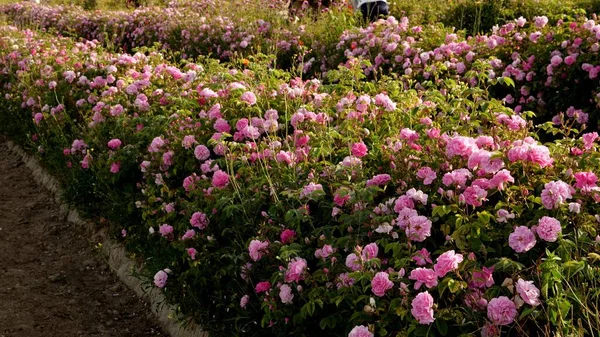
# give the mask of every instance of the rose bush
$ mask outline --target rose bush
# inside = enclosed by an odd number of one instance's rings
[[[494,66],[486,56],[474,55],[468,83],[439,75],[435,80],[383,75],[369,82],[364,73],[365,62],[354,58],[328,74],[326,85],[316,79],[302,79],[272,67],[272,59],[260,54],[243,63],[222,64],[210,59],[172,64],[159,52],[144,49],[133,55],[105,51],[96,41],[78,42],[3,26],[0,42],[1,130],[33,150],[64,184],[66,198],[96,217],[146,265],[146,280],[163,290],[171,302],[215,334],[274,335],[388,336],[538,334],[553,330],[565,334],[599,329],[596,314],[599,239],[598,134],[579,132],[565,118],[557,125],[546,125],[546,131],[562,136],[542,145],[530,112],[517,113],[488,91],[511,81],[490,75]]]

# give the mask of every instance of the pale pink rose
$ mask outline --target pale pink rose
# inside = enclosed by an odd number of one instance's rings
[[[416,281],[414,287],[415,290],[418,290],[424,283],[427,288],[431,288],[437,286],[438,282],[436,273],[433,269],[423,268],[417,268],[412,270],[410,274],[409,279]]]
[[[197,159],[201,161],[203,161],[207,160],[210,156],[210,150],[204,145],[199,145],[195,147],[194,154]]]
[[[266,248],[268,248],[270,242],[266,241],[252,240],[249,245],[249,254],[253,261],[257,261],[261,259],[264,255]]]
[[[218,118],[213,125],[214,129],[220,133],[228,133],[231,131],[231,127],[228,122],[228,121],[222,118]]]
[[[584,147],[586,150],[590,150],[594,145],[595,140],[599,138],[599,136],[597,132],[590,132],[592,133],[587,133],[583,134],[581,138],[584,143]]]
[[[363,248],[362,252],[362,256],[364,261],[368,261],[372,259],[377,257],[379,249],[376,243],[370,243]]]
[[[568,184],[564,182],[559,180],[560,181],[552,181],[544,185],[544,189],[541,194],[542,203],[546,209],[550,209],[557,208],[561,205],[567,201],[565,200],[572,198],[573,188]]]
[[[219,188],[221,189],[226,187],[229,183],[229,175],[225,172],[221,170],[217,170],[213,175],[212,179],[212,183],[213,187]]]
[[[430,324],[435,321],[433,308],[434,304],[433,298],[427,291],[419,293],[412,301],[411,304],[411,313],[414,318],[421,324]]]
[[[284,284],[280,286],[279,290],[279,296],[283,304],[291,304],[294,297],[294,295],[290,286],[286,284]]]
[[[542,239],[548,242],[555,242],[562,230],[561,226],[559,221],[553,217],[543,216],[539,221],[536,230],[536,234]]]
[[[464,158],[468,158],[474,151],[478,150],[477,144],[475,139],[468,137],[459,136],[455,136],[447,140],[448,142],[446,146],[446,155],[450,158],[455,156],[459,156]]]
[[[209,220],[206,214],[201,212],[194,212],[191,218],[190,219],[190,223],[191,225],[200,229],[204,229],[208,226],[209,222]]]
[[[417,177],[424,180],[423,183],[425,185],[429,185],[435,180],[437,176],[435,172],[429,167],[423,167],[417,171]]]
[[[444,253],[438,257],[434,266],[434,269],[438,277],[442,278],[449,272],[457,269],[459,265],[463,260],[463,255],[459,254],[456,254],[454,250],[451,250]]]
[[[252,105],[256,104],[257,100],[255,94],[249,91],[244,93],[243,93],[240,98],[243,102],[245,102],[250,105]]]
[[[347,256],[345,263],[345,265],[353,271],[357,271],[361,269],[362,267],[361,260],[356,254],[352,253]]]
[[[388,174],[378,174],[373,177],[366,182],[366,186],[382,186],[386,184],[391,180],[391,176]]]
[[[479,288],[483,288],[490,287],[494,285],[494,281],[493,277],[494,267],[492,266],[491,268],[483,267],[482,271],[477,271],[473,272],[472,279],[470,284],[475,287]]]
[[[190,149],[193,145],[199,143],[195,140],[195,136],[191,135],[185,135],[182,141],[182,147],[184,147],[186,149]]]
[[[161,270],[157,272],[154,277],[154,283],[157,287],[162,288],[164,288],[166,285],[168,277],[168,275],[165,271]]]
[[[192,229],[188,230],[184,234],[181,239],[183,240],[187,240],[193,238],[195,235],[195,231]]]
[[[530,229],[525,226],[520,226],[515,228],[514,232],[509,235],[509,246],[518,253],[522,253],[528,251],[534,247],[536,243],[535,235]]]
[[[464,198],[467,205],[470,205],[475,207],[482,206],[483,201],[488,200],[486,199],[487,195],[487,191],[478,186],[474,185],[469,187],[464,191],[462,195]]]
[[[535,306],[541,304],[539,299],[540,293],[539,289],[534,285],[533,281],[526,281],[520,278],[517,282],[516,288],[519,295],[524,302],[530,305]]]
[[[414,253],[416,254],[411,258],[416,262],[417,267],[418,266],[423,266],[427,264],[428,263],[432,263],[432,260],[431,260],[429,251],[425,248],[422,248],[422,249]]]
[[[300,198],[307,198],[311,197],[312,194],[317,191],[323,191],[323,188],[321,184],[316,184],[312,182],[310,182],[310,183],[303,187],[303,188],[300,194]]]
[[[159,233],[164,237],[168,237],[172,234],[174,229],[173,228],[172,226],[167,224],[162,224],[164,225],[159,226]]]
[[[320,248],[315,251],[315,257],[324,259],[330,256],[333,252],[334,251],[331,245],[324,245],[323,248]]]
[[[508,325],[512,323],[517,315],[517,311],[515,303],[508,298],[504,296],[500,296],[489,301],[487,309],[487,316],[494,324],[499,325]]]
[[[249,296],[247,295],[245,295],[241,298],[240,303],[240,307],[244,309],[245,309],[249,301]]]
[[[410,218],[409,217],[405,232],[408,238],[412,241],[422,242],[431,235],[431,229],[432,223],[427,217],[423,216],[414,216]]]
[[[352,329],[348,335],[348,337],[374,337],[374,334],[370,332],[366,326],[360,325],[361,326],[356,326]]]
[[[303,274],[307,267],[307,263],[305,259],[297,257],[288,263],[287,269],[284,275],[285,282],[289,283],[293,281],[298,282],[303,279],[304,279]]]
[[[389,274],[385,272],[378,272],[372,280],[371,283],[372,292],[377,296],[380,297],[384,296],[386,291],[392,288],[393,288],[393,282],[389,280]]]
[[[152,153],[159,152],[160,150],[165,144],[164,140],[160,137],[157,137],[153,139],[150,146],[149,145],[148,151]]]

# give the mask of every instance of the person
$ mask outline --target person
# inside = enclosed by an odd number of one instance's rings
[[[389,13],[389,8],[386,0],[351,0],[354,9],[361,12],[363,17],[365,21],[373,22],[377,20],[380,16],[387,17]]]

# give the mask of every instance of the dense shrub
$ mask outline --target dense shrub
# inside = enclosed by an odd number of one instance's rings
[[[90,212],[105,217],[104,224],[147,264],[148,276],[186,314],[191,315],[217,335],[337,336],[512,335],[570,334],[597,331],[598,229],[598,134],[574,131],[577,116],[566,117],[546,130],[562,134],[560,139],[548,144],[539,143],[528,113],[518,114],[490,96],[487,88],[509,80],[490,76],[493,67],[485,57],[473,62],[467,83],[442,76],[429,78],[381,76],[374,82],[366,81],[361,60],[355,59],[328,73],[328,85],[314,79],[304,80],[272,67],[272,58],[260,55],[229,65],[208,59],[176,66],[165,61],[162,54],[148,50],[133,55],[109,53],[93,42],[76,43],[3,26],[0,43],[1,129],[32,148],[65,185],[69,199]]]

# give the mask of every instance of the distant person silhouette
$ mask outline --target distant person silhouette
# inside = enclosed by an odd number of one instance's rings
[[[361,12],[363,17],[367,21],[372,22],[376,21],[379,17],[387,17],[389,14],[389,8],[386,0],[351,0],[354,9]]]

